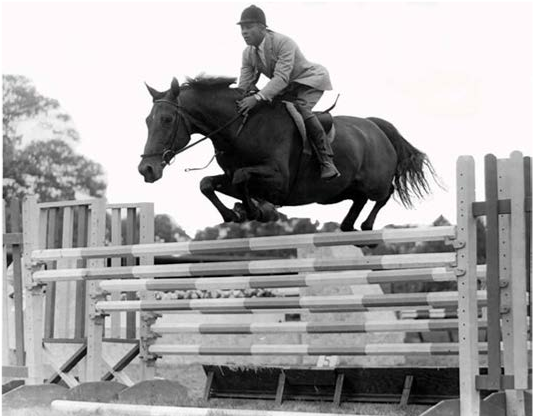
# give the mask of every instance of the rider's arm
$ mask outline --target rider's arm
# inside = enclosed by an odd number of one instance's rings
[[[243,52],[242,57],[242,63],[240,75],[239,79],[238,88],[248,91],[252,89],[255,85],[258,79],[258,74],[257,70],[254,66],[251,57],[250,48],[246,48]]]

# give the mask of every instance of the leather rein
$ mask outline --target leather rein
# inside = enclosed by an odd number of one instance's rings
[[[196,141],[180,149],[175,148],[177,142],[176,138],[179,126],[180,117],[187,127],[189,124],[187,119],[183,113],[187,111],[178,103],[165,99],[159,99],[154,101],[154,104],[159,103],[166,103],[174,106],[177,110],[178,115],[176,127],[174,131],[174,137],[172,138],[170,147],[165,149],[161,153],[140,154],[141,158],[157,156],[161,156],[162,160],[161,163],[163,167],[171,164],[176,155],[185,151],[218,133],[232,124],[242,115],[238,114],[223,125]],[[190,129],[187,128],[187,134],[190,136]]]

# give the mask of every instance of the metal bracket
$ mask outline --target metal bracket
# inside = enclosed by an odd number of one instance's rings
[[[509,281],[507,279],[503,279],[499,281],[499,287],[501,288],[505,288],[509,286]]]
[[[466,275],[466,270],[459,268],[455,268],[454,271],[455,276],[457,277],[461,277]]]
[[[444,240],[445,244],[450,245],[452,245],[456,250],[459,249],[463,248],[466,246],[466,242],[463,240],[459,240],[455,238],[457,237],[446,237]]]

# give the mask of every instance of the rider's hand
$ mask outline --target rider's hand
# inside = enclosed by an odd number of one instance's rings
[[[240,113],[244,115],[247,115],[249,111],[250,111],[257,105],[258,101],[254,96],[248,96],[250,97],[246,97],[241,100],[237,102],[237,106]]]

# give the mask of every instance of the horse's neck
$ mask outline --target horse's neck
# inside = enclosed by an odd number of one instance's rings
[[[228,122],[237,115],[237,108],[234,100],[229,94],[225,95],[219,95],[212,97],[205,93],[203,94],[196,94],[185,101],[185,107],[192,119],[194,133],[198,133],[206,135],[216,130]]]
[[[190,117],[192,129],[191,133],[197,133],[207,135],[217,130],[232,120],[237,114],[235,100],[230,96],[217,97],[217,99],[210,99],[200,95],[186,101],[185,107]],[[237,120],[211,139],[216,147],[217,143],[217,138],[223,138],[230,139],[234,134],[238,127],[239,121]]]

